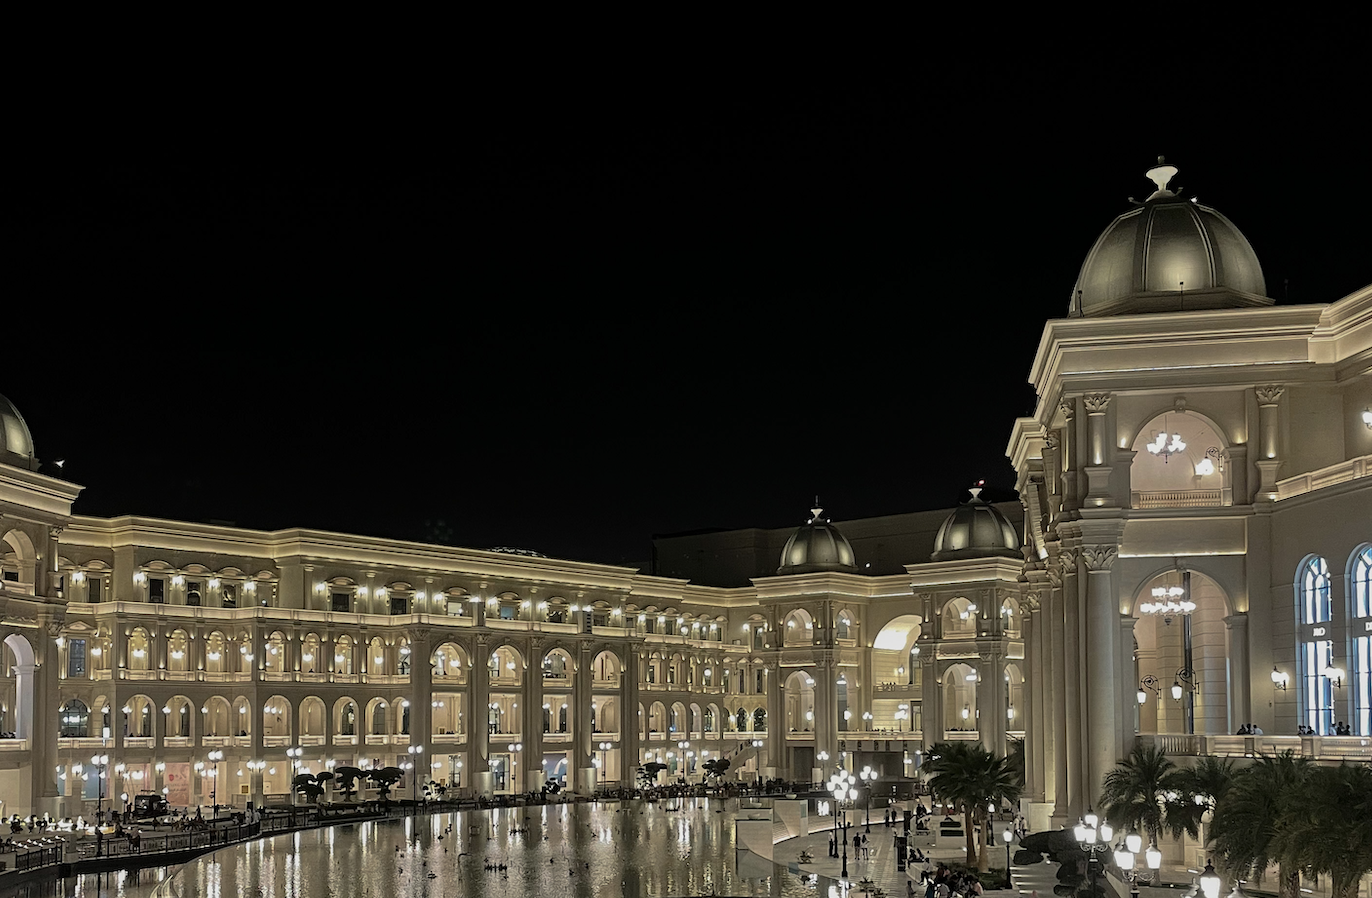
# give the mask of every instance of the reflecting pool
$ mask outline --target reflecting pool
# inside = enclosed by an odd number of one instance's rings
[[[756,812],[767,803],[704,799],[670,803],[608,802],[460,812],[335,826],[262,839],[193,860],[175,869],[85,876],[13,893],[18,898],[45,898],[52,895],[111,898],[386,898],[390,896],[512,896],[677,896],[710,894],[748,896],[827,896],[837,891],[827,879],[805,886],[794,872],[746,854],[736,863],[734,821],[740,810]]]

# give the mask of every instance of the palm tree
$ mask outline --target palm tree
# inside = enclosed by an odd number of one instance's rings
[[[1297,794],[1288,794],[1283,816],[1276,824],[1272,841],[1274,854],[1299,858],[1301,866],[1313,873],[1329,875],[1333,898],[1355,898],[1361,877],[1372,870],[1372,768],[1341,763],[1339,767],[1314,767]]]
[[[1178,770],[1161,749],[1140,742],[1135,744],[1128,758],[1121,761],[1107,774],[1103,782],[1100,797],[1105,820],[1119,832],[1131,827],[1151,841],[1156,842],[1164,828],[1164,805],[1170,792],[1178,791]]]
[[[958,742],[954,743],[936,743],[925,766],[932,773],[928,783],[934,795],[959,807],[963,812],[966,841],[966,862],[969,867],[975,863],[982,872],[989,869],[989,844],[988,807],[1017,799],[1022,787],[1012,764],[1005,758],[996,756],[978,743]],[[973,836],[975,823],[982,823],[982,838],[979,854]]]
[[[1235,778],[1221,802],[1217,803],[1211,828],[1212,840],[1227,869],[1237,877],[1259,878],[1272,862],[1278,865],[1278,898],[1298,898],[1300,869],[1306,862],[1305,854],[1311,846],[1301,843],[1281,831],[1307,807],[1328,815],[1330,806],[1314,808],[1307,792],[1314,767],[1309,758],[1297,757],[1289,750],[1275,756],[1262,756]]]
[[[1226,794],[1235,777],[1234,763],[1231,759],[1212,756],[1201,756],[1193,767],[1178,769],[1173,780],[1173,789],[1167,793],[1165,813],[1165,826],[1174,838],[1180,838],[1184,833],[1200,841],[1202,824]]]

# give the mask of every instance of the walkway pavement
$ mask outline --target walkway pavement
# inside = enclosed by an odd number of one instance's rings
[[[848,882],[855,886],[861,880],[868,879],[892,898],[905,898],[908,883],[913,883],[916,894],[922,898],[924,891],[920,881],[922,865],[917,864],[904,871],[898,870],[894,838],[901,830],[896,824],[889,827],[876,822],[870,827],[867,858],[854,857],[851,842],[852,834],[867,832],[863,823],[850,826],[848,833]],[[774,847],[774,862],[802,874],[815,875],[842,881],[843,858],[830,858],[827,851],[833,830],[819,821],[813,821],[811,834],[780,841]],[[1030,868],[1012,867],[1012,878],[1019,890],[1028,894],[1029,890],[1020,884],[1020,870],[1033,871],[1024,881],[1032,888],[1038,888],[1040,898],[1051,898],[1056,866],[1045,864]],[[911,845],[918,848],[936,864],[941,861],[964,863],[966,851],[960,847],[934,847],[930,836],[922,836]],[[1018,898],[1018,892],[1004,889],[985,889],[986,898]],[[803,849],[813,856],[811,863],[799,864],[798,857]],[[1040,888],[1039,879],[1048,885]],[[1038,867],[1045,868],[1040,876]]]

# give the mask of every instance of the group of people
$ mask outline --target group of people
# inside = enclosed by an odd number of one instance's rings
[[[1338,736],[1349,736],[1353,735],[1350,725],[1343,721],[1337,721],[1333,727],[1333,735]],[[1303,736],[1311,736],[1322,735],[1313,728],[1304,724],[1299,724],[1297,734]],[[1262,730],[1257,730],[1259,735]]]
[[[1263,735],[1264,733],[1261,727],[1253,723],[1245,723],[1237,730],[1236,735],[1246,736],[1247,735]]]
[[[983,893],[982,885],[976,876],[969,872],[956,872],[941,862],[936,867],[926,858],[921,880],[925,887],[924,898],[979,898]],[[914,885],[911,881],[907,886],[907,895],[914,896]]]

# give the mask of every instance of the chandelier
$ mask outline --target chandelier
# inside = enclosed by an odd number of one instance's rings
[[[1143,614],[1158,615],[1163,618],[1164,624],[1169,625],[1174,617],[1190,615],[1197,607],[1187,594],[1187,590],[1183,586],[1174,585],[1153,587],[1151,591],[1153,601],[1140,603],[1138,611]],[[1178,565],[1177,569],[1185,579],[1185,569]]]
[[[1151,454],[1162,457],[1166,464],[1171,455],[1183,451],[1187,444],[1182,440],[1179,432],[1174,432],[1169,435],[1166,431],[1166,419],[1164,419],[1164,429],[1156,434],[1153,441],[1145,445]]]

